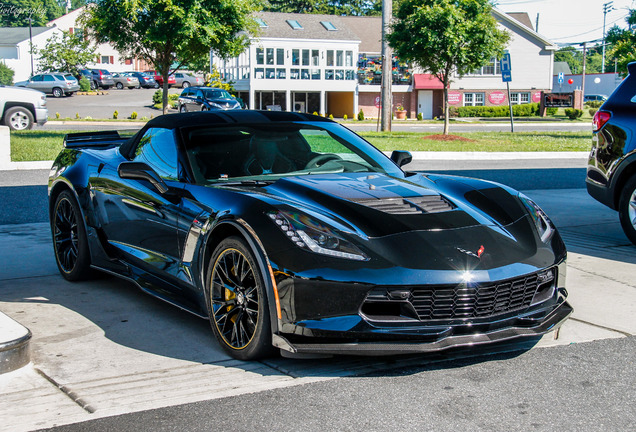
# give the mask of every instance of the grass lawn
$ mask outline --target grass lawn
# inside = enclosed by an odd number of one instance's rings
[[[418,151],[455,151],[462,152],[485,151],[511,152],[558,151],[590,151],[592,131],[589,132],[518,132],[514,133],[506,132],[474,132],[453,134],[468,139],[466,140],[442,141],[426,138],[431,133],[411,132],[360,132],[359,134],[383,151],[401,150]],[[27,131],[11,132],[11,155],[13,161],[30,161],[53,160],[62,148],[64,134],[78,132],[73,130],[55,131],[31,130]]]

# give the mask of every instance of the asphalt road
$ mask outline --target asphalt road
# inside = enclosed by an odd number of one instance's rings
[[[545,349],[447,361],[323,382],[141,412],[52,428],[46,431],[96,432],[152,430],[157,431],[302,431],[306,432],[341,431],[567,431],[633,431],[636,427],[636,374],[631,360],[636,349],[636,337],[630,337]]]

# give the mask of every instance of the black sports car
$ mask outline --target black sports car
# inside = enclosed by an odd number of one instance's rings
[[[543,211],[527,197],[505,186],[475,179],[405,172],[400,167],[412,160],[408,152],[393,152],[391,159],[348,129],[321,117],[296,113],[237,111],[172,114],[154,119],[129,140],[114,132],[70,134],[52,168],[49,184],[50,214],[56,260],[61,273],[68,281],[88,278],[95,269],[126,278],[149,293],[207,319],[224,350],[238,359],[256,359],[279,348],[282,354],[358,354],[373,355],[424,352],[543,334],[556,328],[572,313],[565,288],[566,250],[558,232]]]

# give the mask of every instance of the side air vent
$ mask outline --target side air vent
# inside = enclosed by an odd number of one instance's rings
[[[419,214],[438,213],[453,210],[454,206],[440,195],[433,195],[429,196],[425,196],[406,198],[365,199],[363,200],[356,200],[357,203],[390,214],[401,214],[405,215],[414,214]]]

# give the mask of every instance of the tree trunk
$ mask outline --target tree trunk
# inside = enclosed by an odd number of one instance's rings
[[[163,115],[167,114],[168,110],[168,83],[169,69],[169,65],[165,65],[162,69],[163,85],[162,103],[163,109]]]
[[[448,94],[448,77],[446,76],[445,75],[443,85],[444,83],[444,125],[443,134],[448,136],[449,132],[449,117]]]

